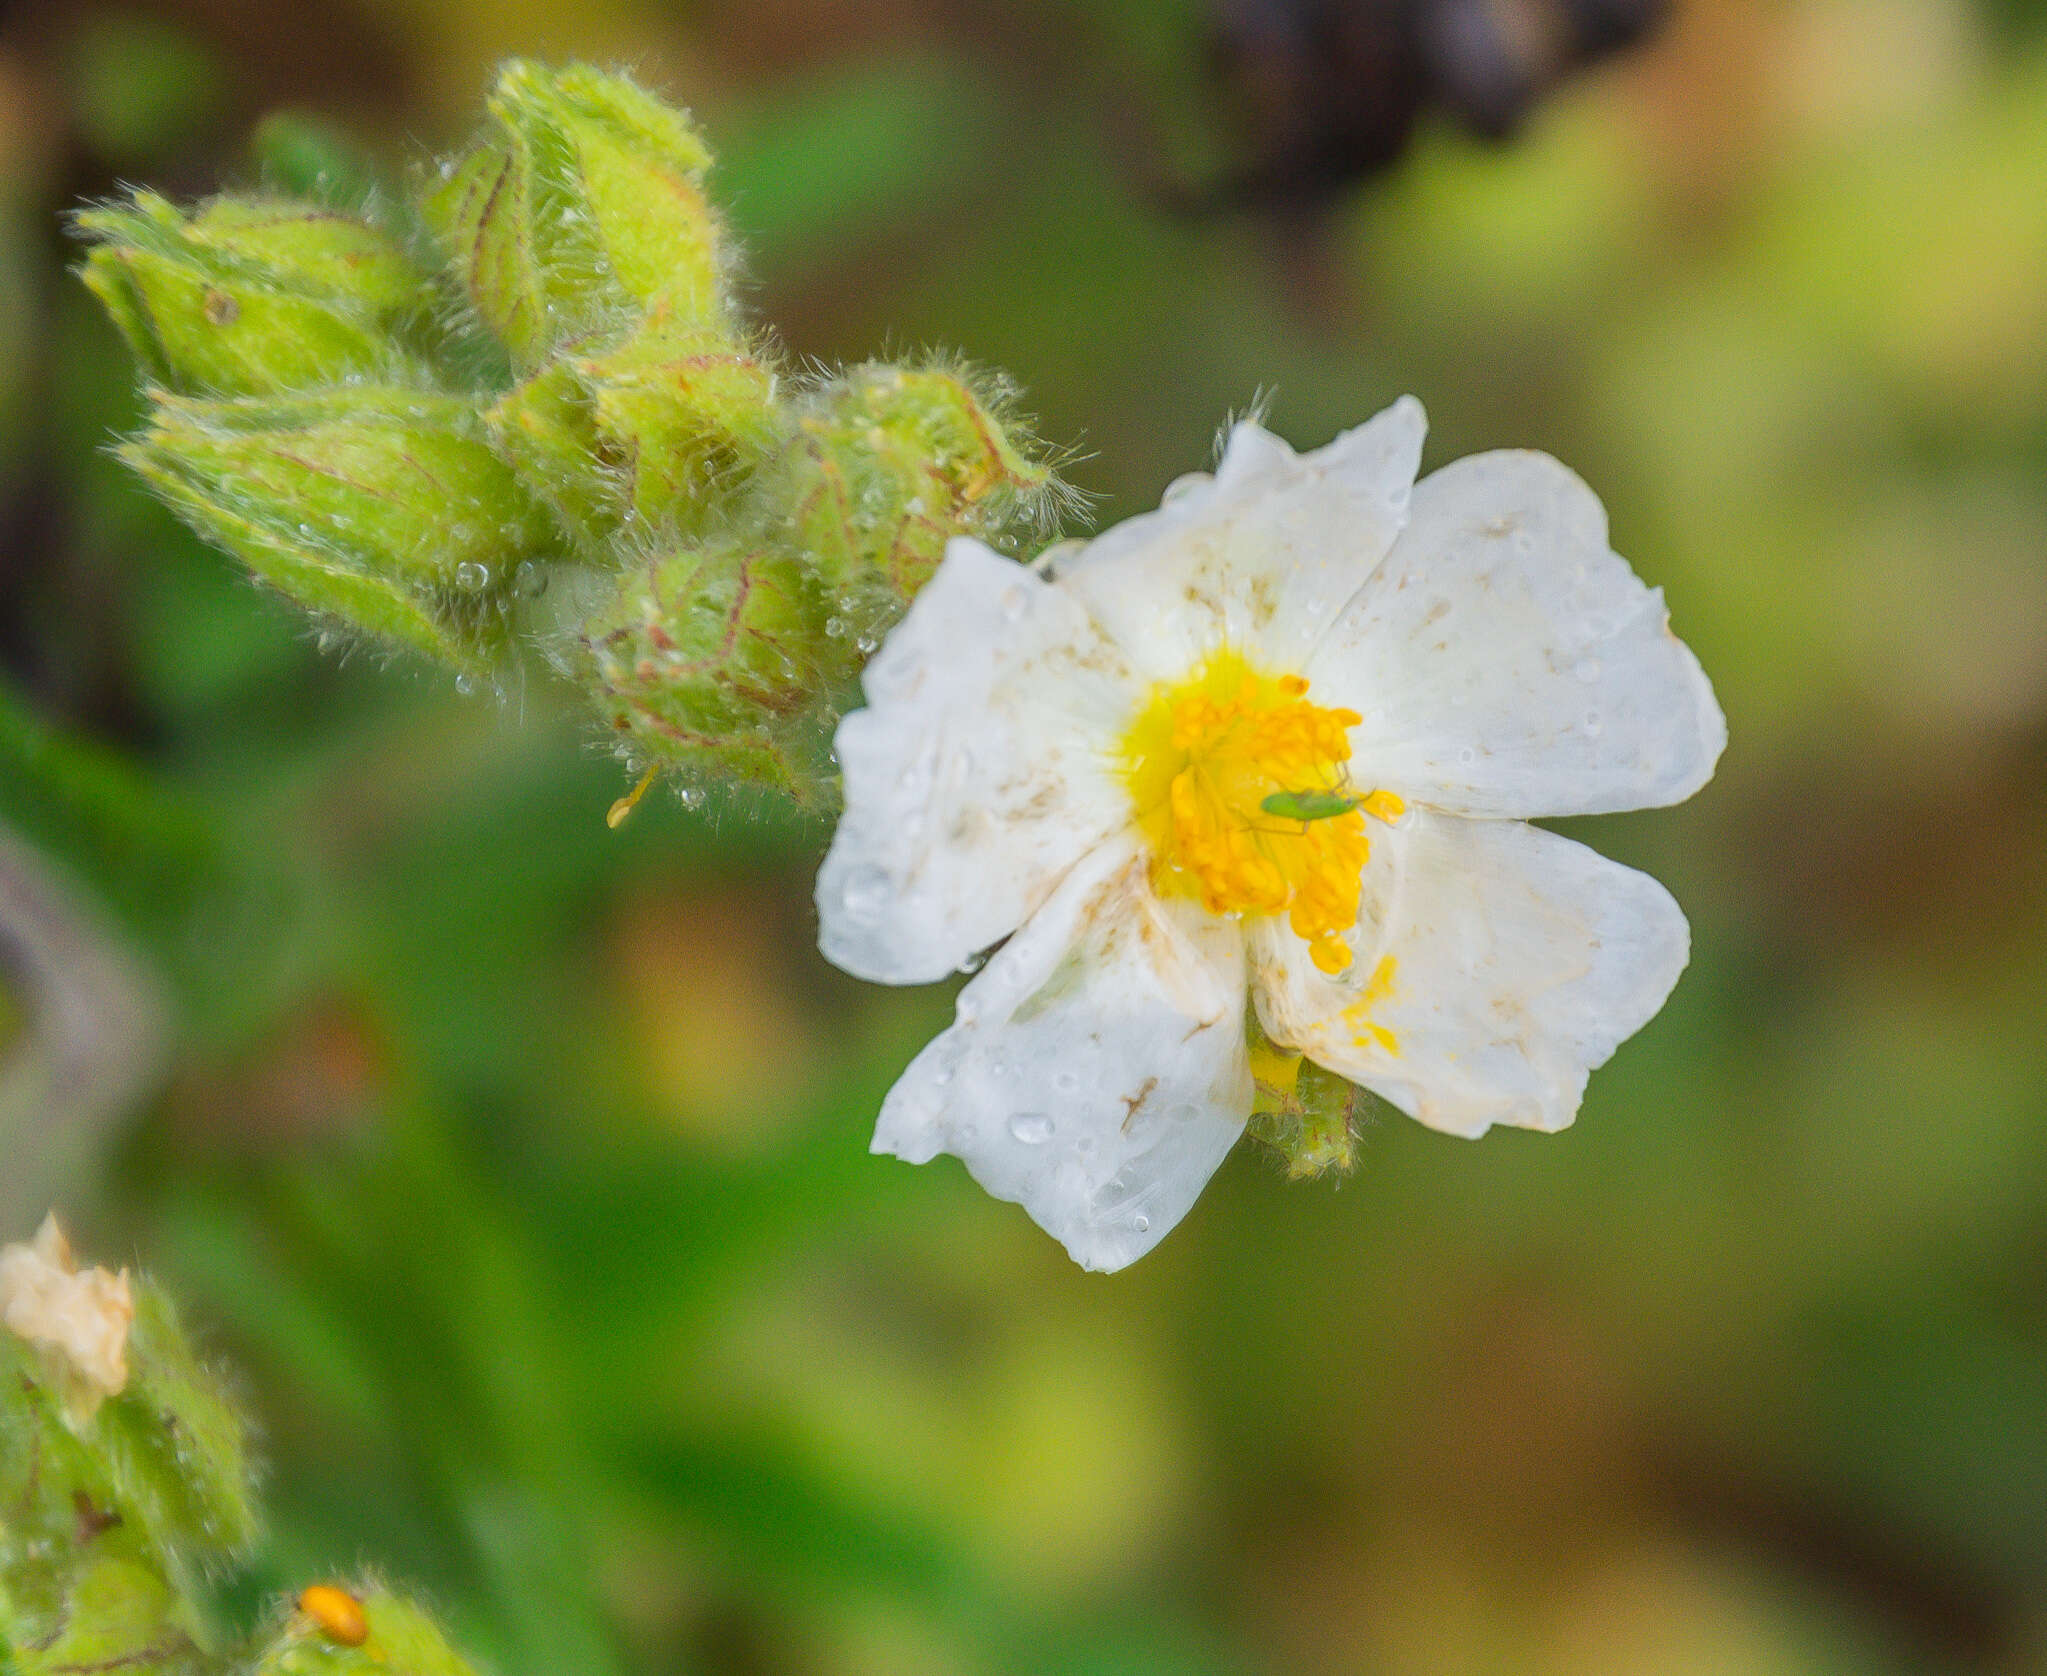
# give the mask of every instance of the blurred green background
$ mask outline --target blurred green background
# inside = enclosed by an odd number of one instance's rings
[[[1562,1673],[2047,1672],[2047,16],[2015,0],[1683,0],[1656,41],[1560,88],[1504,147],[1426,120],[1405,162],[1309,214],[1192,219],[1161,210],[1155,181],[1226,155],[1190,0],[337,0],[281,12],[269,0],[15,1],[0,20],[0,822],[40,856],[0,847],[0,1236],[19,1237],[55,1197],[102,1259],[141,1263],[177,1290],[243,1384],[266,1437],[272,1534],[221,1610],[248,1616],[277,1589],[366,1567],[420,1583],[501,1676],[633,1673]],[[602,821],[622,778],[538,677],[502,708],[410,665],[339,657],[144,498],[102,447],[137,416],[128,359],[68,272],[61,212],[128,179],[187,196],[256,180],[251,132],[284,107],[396,172],[466,131],[496,60],[510,53],[626,64],[695,109],[722,150],[721,193],[749,246],[755,306],[803,357],[937,343],[1011,370],[1108,521],[1142,509],[1263,389],[1275,428],[1307,447],[1411,389],[1433,414],[1429,465],[1493,445],[1545,447],[1580,469],[1717,683],[1734,739],[1717,780],[1688,807],[1571,827],[1669,883],[1693,918],[1696,956],[1671,1005],[1595,1079],[1575,1130],[1457,1142],[1388,1113],[1345,1184],[1296,1189],[1246,1149],[1157,1253],[1117,1278],[1090,1276],[948,1160],[919,1171],[865,1153],[877,1101],[950,999],[855,985],[818,958],[807,888],[822,829],[653,801],[616,835]]]

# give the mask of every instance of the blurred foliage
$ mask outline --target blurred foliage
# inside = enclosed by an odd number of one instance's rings
[[[419,1585],[483,1662],[503,1672],[931,1672],[2039,1672],[2047,1667],[2047,241],[2047,30],[2015,0],[1687,0],[1655,44],[1559,91],[1505,148],[1425,127],[1406,164],[1317,217],[1189,223],[1160,209],[1155,184],[1224,156],[1196,1],[358,0],[277,17],[251,0],[118,6],[17,4],[0,30],[0,816],[100,898],[178,1009],[170,1078],[70,1202],[100,1251],[140,1255],[245,1375],[272,1465],[273,1529],[219,1609],[252,1622],[279,1588],[368,1563]],[[102,444],[138,418],[124,355],[64,267],[59,211],[139,177],[180,198],[258,179],[249,138],[272,108],[306,113],[263,130],[272,178],[348,174],[347,133],[387,172],[455,139],[494,61],[510,53],[622,60],[692,104],[725,158],[716,181],[792,355],[856,361],[889,343],[944,343],[1014,371],[1113,519],[1204,458],[1219,419],[1271,388],[1273,424],[1305,446],[1412,388],[1432,409],[1431,463],[1500,444],[1546,447],[1582,471],[1716,680],[1736,742],[1707,795],[1595,831],[1601,848],[1655,869],[1693,915],[1696,960],[1668,1010],[1597,1077],[1576,1130],[1460,1143],[1394,1120],[1367,1131],[1349,1184],[1286,1188],[1246,1150],[1158,1254],[1104,1284],[945,1164],[913,1172],[864,1152],[878,1098],[947,1003],[844,983],[815,957],[807,888],[822,829],[733,807],[656,805],[608,833],[616,777],[537,688],[497,706],[407,665],[337,664],[125,480]]]

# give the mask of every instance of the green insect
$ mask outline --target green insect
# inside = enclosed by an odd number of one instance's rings
[[[1283,790],[1266,796],[1260,803],[1261,811],[1279,818],[1305,823],[1338,817],[1358,808],[1362,800],[1334,792],[1319,790],[1287,791]]]

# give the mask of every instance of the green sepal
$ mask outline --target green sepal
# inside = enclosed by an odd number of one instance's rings
[[[128,342],[148,380],[166,389],[186,394],[253,395],[316,387],[358,377],[411,384],[428,376],[413,344],[423,333],[431,287],[396,239],[358,217],[283,199],[219,197],[188,215],[153,193],[141,192],[128,203],[81,212],[75,226],[94,243],[80,273]]]
[[[942,367],[904,368],[869,362],[833,379],[805,402],[787,467],[795,536],[826,588],[878,592],[897,614],[935,571],[950,537],[967,533],[998,542],[1009,530],[1041,521],[1057,482],[1022,426],[1007,416],[999,393],[982,394],[964,374]]]
[[[586,624],[581,649],[589,684],[624,756],[692,782],[713,778],[739,778],[814,805],[825,796],[823,731],[816,668],[826,649],[817,591],[793,557],[774,545],[726,539],[674,549],[627,571],[610,606]]]
[[[596,545],[615,532],[628,517],[685,535],[729,516],[764,462],[777,457],[787,434],[774,363],[764,349],[723,330],[679,320],[659,303],[638,328],[607,353],[552,361],[497,403],[486,416],[501,451],[580,543]]]
[[[550,506],[566,535],[583,548],[597,549],[619,529],[631,497],[627,459],[598,436],[594,393],[573,364],[560,360],[549,363],[515,387],[484,413],[484,419],[500,453],[527,487]]]
[[[646,522],[699,529],[727,510],[784,442],[786,419],[777,401],[778,379],[773,363],[760,348],[722,331],[688,323],[659,304],[643,326],[614,351],[575,363],[592,394],[598,450],[622,460],[634,512]]]
[[[504,643],[510,583],[521,563],[555,556],[560,543],[548,514],[491,447],[481,420],[466,402],[418,390],[364,385],[285,398],[162,399],[144,432],[121,448],[122,455],[200,533],[308,608],[467,669],[492,662]]]
[[[516,60],[504,69],[488,105],[492,123],[427,196],[424,207],[460,286],[481,320],[504,343],[517,370],[532,371],[563,343],[627,331],[641,313],[659,301],[680,321],[722,321],[722,229],[703,189],[711,155],[686,118],[625,78],[574,65],[557,72]]]
[[[1247,1039],[1254,1080],[1254,1101],[1248,1128],[1251,1137],[1273,1148],[1285,1162],[1289,1180],[1306,1180],[1334,1171],[1345,1175],[1354,1167],[1358,1134],[1369,1110],[1369,1093],[1298,1053],[1268,1039],[1252,1010],[1247,1019]]]

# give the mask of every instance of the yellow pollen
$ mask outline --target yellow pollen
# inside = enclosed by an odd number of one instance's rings
[[[1191,895],[1213,914],[1285,914],[1320,969],[1333,975],[1348,967],[1352,954],[1342,938],[1358,918],[1362,870],[1369,856],[1366,816],[1392,822],[1406,806],[1391,792],[1372,791],[1343,814],[1309,820],[1284,820],[1262,810],[1263,800],[1277,793],[1348,795],[1349,730],[1361,720],[1357,712],[1308,703],[1309,681],[1297,675],[1264,676],[1236,652],[1222,651],[1183,683],[1156,687],[1140,709],[1123,743],[1123,767],[1139,825],[1151,846],[1153,885],[1164,894]]]

